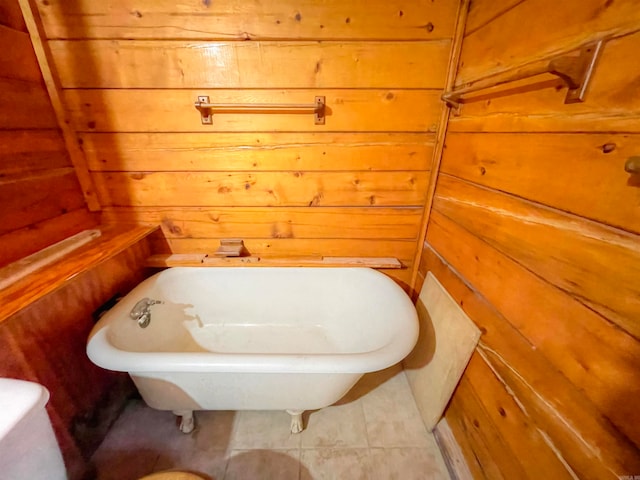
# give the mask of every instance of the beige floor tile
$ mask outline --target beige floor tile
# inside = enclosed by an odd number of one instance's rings
[[[236,450],[259,449],[295,449],[300,447],[300,434],[291,434],[290,427],[290,415],[283,411],[240,411],[236,413],[231,444],[231,447]]]
[[[237,413],[233,411],[199,411],[195,413],[196,423],[196,429],[191,434],[183,436],[192,440],[193,446],[199,449],[223,449],[230,450],[231,440],[233,433],[233,429]]]
[[[432,448],[404,447],[406,448],[392,448],[388,449],[374,448],[370,449],[371,480],[451,480],[439,450],[434,452]]]
[[[368,449],[329,449],[326,448],[322,449],[302,449],[300,458],[302,466],[300,480],[366,480],[370,478],[370,469]]]
[[[170,412],[151,409],[141,400],[134,400],[129,402],[125,409],[108,433],[100,448],[104,450],[117,450],[124,451],[139,448],[153,449],[164,446],[169,438],[179,438],[183,435],[176,426],[176,417]]]
[[[428,438],[431,434],[426,431],[413,397],[407,380],[403,371],[398,371],[395,375],[365,394],[361,398],[366,423],[369,446],[374,447],[429,447]]]
[[[299,480],[300,472],[299,449],[293,450],[234,450],[229,458],[224,480]]]
[[[305,429],[301,434],[301,448],[334,447],[368,447],[365,421],[361,403],[358,401],[350,403],[327,407],[317,411],[309,412],[308,418],[305,414]]]

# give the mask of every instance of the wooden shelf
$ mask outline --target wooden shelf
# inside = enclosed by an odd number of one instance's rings
[[[197,267],[218,267],[235,266],[258,267],[271,267],[275,266],[290,267],[362,267],[394,269],[405,268],[397,258],[370,257],[290,257],[270,258],[252,256],[242,257],[210,257],[205,254],[165,254],[150,256],[146,262],[146,266],[163,268],[180,266]]]
[[[62,287],[77,276],[120,253],[130,246],[136,243],[155,231],[158,227],[103,227],[101,236],[49,265],[31,273],[0,291],[0,322],[42,297]]]

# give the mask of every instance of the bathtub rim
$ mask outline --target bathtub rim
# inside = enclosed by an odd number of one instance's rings
[[[412,350],[418,339],[418,316],[414,305],[405,291],[390,278],[377,270],[367,267],[333,267],[338,270],[367,270],[387,284],[398,303],[398,309],[395,317],[391,321],[405,326],[396,329],[386,344],[379,348],[361,352],[329,353],[229,353],[203,352],[142,352],[123,350],[111,344],[108,338],[108,330],[111,323],[107,314],[95,325],[88,338],[86,348],[87,355],[93,363],[108,370],[132,373],[158,372],[265,373],[365,373],[381,370],[402,361]],[[149,277],[135,287],[130,293],[149,282],[155,277],[172,270],[192,269],[205,267],[170,267]],[[310,269],[325,270],[325,267],[261,267],[261,269]],[[252,270],[257,267],[215,267],[216,270],[227,269],[245,269]]]

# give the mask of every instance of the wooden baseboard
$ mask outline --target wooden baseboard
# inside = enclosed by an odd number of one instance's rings
[[[458,444],[445,418],[442,418],[438,423],[433,431],[435,437],[449,471],[452,480],[473,480],[473,477],[467,465],[466,461]]]

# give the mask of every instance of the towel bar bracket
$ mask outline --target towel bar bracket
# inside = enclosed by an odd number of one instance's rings
[[[209,96],[198,96],[197,101],[195,105],[196,109],[198,109],[201,115],[201,123],[204,125],[208,125],[212,124],[213,116],[211,110],[203,106],[203,104],[209,104]]]
[[[604,44],[605,40],[598,41],[581,47],[578,55],[563,55],[555,57],[544,63],[537,62],[531,65],[504,72],[470,82],[464,86],[446,93],[442,95],[442,100],[451,108],[454,115],[458,115],[465,95],[546,73],[556,75],[566,83],[568,89],[564,104],[583,102],[585,98],[587,88],[592,78],[595,66]]]
[[[587,45],[580,49],[580,54],[577,56],[563,56],[552,59],[549,63],[549,73],[553,74],[561,78],[566,82],[568,89],[565,99],[565,104],[578,103],[584,101],[587,88],[592,78],[596,62],[602,49],[603,40]]]

